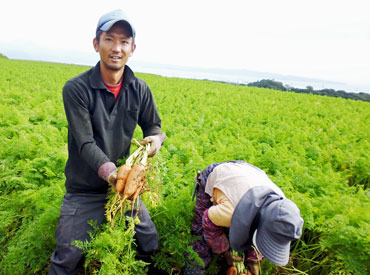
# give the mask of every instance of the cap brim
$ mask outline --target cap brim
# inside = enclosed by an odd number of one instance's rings
[[[114,24],[120,21],[122,21],[127,22],[130,26],[132,30],[132,27],[131,26],[127,21],[120,19],[116,20],[112,20],[107,22],[100,27],[100,30],[105,32],[109,31]]]
[[[268,259],[268,260],[277,265],[285,266],[289,262],[290,246],[291,241],[286,241],[281,239],[275,240],[272,235],[268,233],[268,232],[265,228],[268,224],[258,227],[257,231],[256,240],[257,246],[262,255]]]
[[[131,29],[131,33],[134,38],[135,36],[135,31],[132,26],[128,21],[122,19],[118,19],[116,20],[112,20],[108,22],[107,22],[100,27],[99,30],[106,32],[108,32],[115,23],[120,22],[118,21],[126,22]]]

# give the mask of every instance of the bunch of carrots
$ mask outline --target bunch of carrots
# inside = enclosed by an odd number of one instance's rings
[[[114,224],[115,218],[118,212],[120,213],[120,221],[121,221],[125,211],[127,199],[131,201],[131,217],[133,214],[134,206],[138,198],[144,191],[147,183],[146,178],[146,174],[148,163],[148,153],[150,149],[150,142],[143,146],[135,139],[133,140],[138,146],[137,150],[129,156],[124,165],[120,166],[118,170],[117,179],[115,189],[115,195],[110,198],[106,206],[106,214],[107,220],[111,223],[111,227],[114,228]]]

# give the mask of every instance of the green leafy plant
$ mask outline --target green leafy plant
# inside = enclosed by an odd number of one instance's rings
[[[194,203],[191,199],[192,186],[195,173],[212,163],[234,159],[241,159],[260,167],[298,206],[305,221],[303,237],[291,246],[291,260],[285,268],[272,265],[266,260],[262,261],[263,274],[367,274],[370,258],[369,189],[370,111],[368,102],[306,94],[287,93],[274,90],[207,81],[170,78],[138,73],[148,84],[153,92],[167,138],[156,158],[148,178],[148,186],[154,190],[141,195],[159,232],[159,249],[150,260],[151,265],[168,274],[177,274],[189,261],[202,262],[189,244],[193,239],[190,230],[193,217]],[[64,168],[67,157],[67,128],[61,95],[62,87],[67,80],[88,69],[87,67],[28,61],[0,59],[0,269],[0,274],[47,274],[50,255],[55,247],[54,235],[64,192]],[[90,273],[117,274],[139,270],[149,270],[146,264],[136,259],[135,246],[129,224],[118,232],[111,232],[108,223],[93,233],[92,242],[82,244],[88,259],[84,266]],[[208,270],[209,274],[217,274],[223,257],[216,257]],[[128,254],[111,242],[120,239]],[[139,127],[133,137],[141,139],[142,133]]]
[[[143,261],[135,259],[136,254],[136,250],[134,238],[134,225],[140,221],[136,218],[136,221],[130,217],[126,217],[126,223],[112,229],[108,223],[104,223],[100,229],[93,225],[94,229],[90,234],[91,240],[83,242],[81,241],[75,241],[75,245],[82,249],[86,257],[85,264],[85,272],[94,274],[98,269],[100,274],[146,274],[147,269],[145,268],[148,264]]]

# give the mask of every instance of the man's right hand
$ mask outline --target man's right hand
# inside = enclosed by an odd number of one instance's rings
[[[102,164],[99,169],[98,172],[98,176],[113,186],[115,186],[115,185],[117,178],[118,171],[116,165],[112,162],[107,162],[103,164]]]
[[[118,174],[117,170],[115,171],[114,171],[111,173],[110,174],[108,177],[108,178],[107,182],[113,186],[115,186],[117,179],[117,174]]]

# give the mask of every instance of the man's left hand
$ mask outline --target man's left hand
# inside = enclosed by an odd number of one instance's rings
[[[161,134],[150,136],[145,137],[140,143],[142,145],[149,143],[151,144],[150,150],[148,153],[148,157],[153,157],[160,149],[164,140],[165,136],[165,134],[163,133]]]

